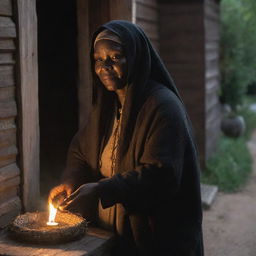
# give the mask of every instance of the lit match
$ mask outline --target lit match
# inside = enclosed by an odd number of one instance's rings
[[[55,222],[55,218],[57,211],[57,210],[50,202],[49,207],[49,218],[47,224],[49,226],[57,226],[58,224],[59,223]]]

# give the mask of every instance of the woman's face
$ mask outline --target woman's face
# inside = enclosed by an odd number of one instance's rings
[[[109,40],[99,40],[96,44],[94,49],[95,71],[96,75],[98,76],[100,80],[107,90],[112,91],[116,91],[117,89],[121,89],[125,87],[127,79],[127,60],[124,54],[123,47],[119,44],[113,41]]]

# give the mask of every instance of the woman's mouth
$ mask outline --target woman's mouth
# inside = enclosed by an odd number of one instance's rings
[[[113,80],[114,78],[114,76],[112,75],[105,75],[100,77],[102,78],[100,79],[105,80]]]

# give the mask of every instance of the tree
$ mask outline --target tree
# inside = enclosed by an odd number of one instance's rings
[[[234,111],[236,111],[237,106],[242,103],[248,84],[256,81],[256,0],[222,0],[221,5],[221,52],[220,56],[221,80],[221,97],[222,101],[229,104]]]

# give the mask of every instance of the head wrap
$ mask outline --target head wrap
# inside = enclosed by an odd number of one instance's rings
[[[114,33],[109,30],[105,29],[106,30],[101,31],[97,36],[95,39],[94,44],[94,48],[96,44],[99,40],[110,40],[120,44],[122,44],[122,43],[119,37]]]

